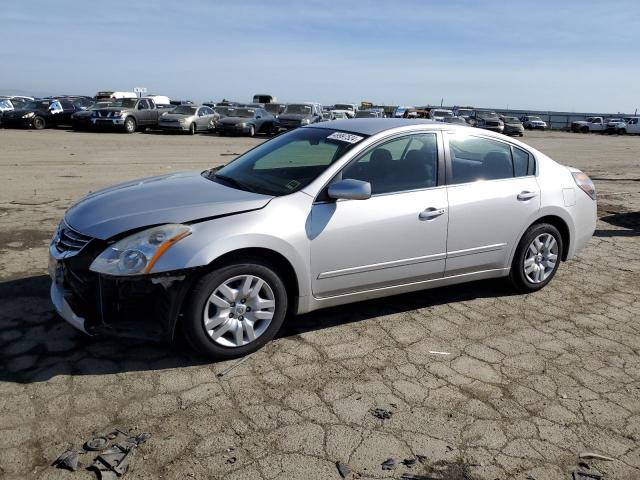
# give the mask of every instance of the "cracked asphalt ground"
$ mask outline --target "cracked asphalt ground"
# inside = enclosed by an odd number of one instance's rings
[[[199,135],[195,137],[77,133],[63,131],[0,131],[0,453],[1,479],[49,479],[94,478],[90,471],[65,472],[49,466],[61,452],[115,426],[152,433],[151,439],[138,449],[127,478],[340,479],[335,463],[341,461],[362,478],[400,478],[403,473],[421,474],[440,466],[442,479],[570,479],[581,452],[597,452],[615,460],[587,462],[607,479],[640,479],[640,260],[640,138],[543,132],[526,134],[524,140],[562,163],[580,167],[597,180],[600,219],[594,238],[578,258],[563,265],[549,287],[530,295],[512,295],[502,282],[482,282],[349,305],[290,319],[285,332],[265,348],[242,361],[211,363],[182,353],[180,342],[172,348],[140,341],[86,338],[55,316],[48,299],[47,242],[64,210],[85,192],[120,180],[223,163],[261,140]],[[389,419],[378,419],[370,413],[376,407],[392,412]],[[381,464],[392,457],[397,468],[383,471]],[[410,467],[399,462],[419,455],[421,460]]]

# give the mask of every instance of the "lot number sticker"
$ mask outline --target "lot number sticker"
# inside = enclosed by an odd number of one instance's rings
[[[364,138],[357,135],[341,132],[335,132],[326,138],[329,140],[336,140],[345,142],[353,144],[358,142]]]

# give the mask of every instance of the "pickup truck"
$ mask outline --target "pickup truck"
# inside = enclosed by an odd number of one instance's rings
[[[108,106],[94,110],[91,120],[93,127],[106,127],[122,129],[127,133],[134,133],[138,128],[157,127],[159,122],[159,117],[164,113],[170,111],[170,109],[164,108],[159,108],[155,103],[153,99],[146,97],[140,98],[123,98],[115,100]]]
[[[591,132],[603,132],[606,128],[606,124],[604,121],[603,117],[589,117],[582,121],[573,121],[571,124],[571,130],[574,132],[588,133]]]
[[[625,133],[634,134],[640,134],[640,117],[631,117],[626,119],[626,127],[623,132],[618,132],[620,133],[627,134]]]

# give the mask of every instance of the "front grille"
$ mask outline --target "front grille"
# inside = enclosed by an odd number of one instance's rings
[[[73,229],[63,221],[60,226],[55,240],[54,241],[56,250],[60,253],[76,253],[86,246],[92,238],[82,234]]]

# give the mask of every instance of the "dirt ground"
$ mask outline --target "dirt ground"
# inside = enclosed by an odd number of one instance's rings
[[[262,140],[198,135],[194,137],[156,134],[77,133],[64,130],[28,131],[0,130],[0,479],[95,479],[91,471],[66,472],[49,466],[61,452],[116,427],[153,435],[137,450],[127,478],[324,479],[340,479],[336,461],[349,466],[348,478],[520,479],[525,480],[571,479],[583,451],[610,456],[613,461],[585,460],[594,479],[640,479],[640,241],[640,138],[548,132],[527,133],[523,140],[563,163],[579,167],[594,178],[599,192],[599,221],[594,238],[578,258],[563,265],[550,286],[532,295],[512,295],[501,282],[483,282],[394,297],[322,311],[291,319],[282,335],[264,349],[240,361],[208,363],[181,352],[181,347],[127,340],[86,338],[55,315],[48,299],[47,242],[64,211],[84,193],[121,180],[221,164]],[[384,470],[381,464],[392,457],[394,469]],[[80,456],[85,467],[94,456]]]

